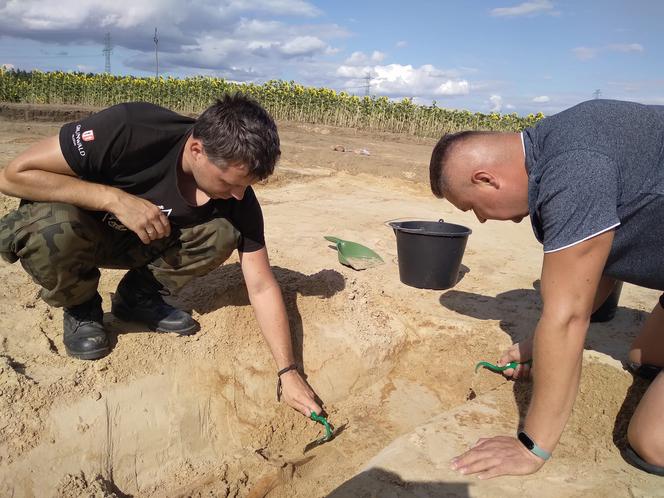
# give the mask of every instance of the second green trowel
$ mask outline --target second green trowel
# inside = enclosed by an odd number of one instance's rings
[[[348,266],[356,270],[361,270],[373,267],[384,263],[383,259],[373,250],[358,243],[341,239],[331,236],[324,236],[325,239],[335,244],[338,252],[338,259],[341,264]]]

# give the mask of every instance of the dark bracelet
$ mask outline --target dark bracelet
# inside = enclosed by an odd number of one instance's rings
[[[278,371],[277,376],[278,374],[278,378],[276,392],[276,398],[278,402],[280,401],[281,391],[282,393],[282,388],[281,375],[288,372],[292,370],[296,370],[299,368],[297,364],[292,364]]]

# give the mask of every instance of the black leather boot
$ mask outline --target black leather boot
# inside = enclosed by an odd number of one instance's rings
[[[86,302],[75,306],[64,308],[63,319],[63,341],[68,355],[79,359],[92,360],[100,358],[108,354],[110,347],[105,329],[102,322],[103,313],[101,305],[101,298],[97,292],[94,297]]]
[[[200,325],[186,312],[178,309],[166,303],[160,293],[162,286],[147,269],[130,269],[121,280],[112,301],[112,313],[121,320],[141,323],[158,332],[171,332],[183,335],[192,335],[200,329]]]

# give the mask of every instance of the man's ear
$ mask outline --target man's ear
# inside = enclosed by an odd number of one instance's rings
[[[475,185],[491,186],[492,187],[498,189],[500,188],[500,183],[497,177],[491,173],[487,171],[483,170],[477,170],[472,173],[471,182]]]
[[[195,155],[204,154],[204,148],[201,140],[192,137],[192,139],[189,144],[190,152]]]

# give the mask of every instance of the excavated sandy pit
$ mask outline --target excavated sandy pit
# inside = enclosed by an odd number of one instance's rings
[[[514,383],[485,371],[473,374],[476,360],[497,358],[501,350],[533,330],[540,309],[537,289],[541,251],[527,224],[479,223],[429,194],[423,178],[432,144],[408,142],[405,138],[287,124],[281,125],[284,155],[281,169],[272,181],[255,189],[263,207],[270,259],[285,296],[296,349],[310,382],[324,402],[333,423],[344,428],[335,440],[304,453],[305,446],[322,434],[321,427],[275,400],[275,367],[255,321],[236,258],[186,288],[175,300],[198,318],[203,330],[190,338],[156,334],[104,315],[115,346],[108,357],[91,363],[67,358],[61,340],[61,310],[48,307],[37,296],[38,289],[18,264],[0,268],[0,484],[0,496],[29,497],[155,497],[202,496],[259,497],[598,496],[664,496],[660,479],[632,469],[620,456],[627,420],[646,384],[632,379],[621,367],[627,347],[658,293],[626,285],[615,320],[590,327],[581,390],[573,415],[552,461],[534,476],[478,482],[450,471],[447,462],[482,436],[513,433],[527,405],[529,383]],[[450,291],[418,290],[399,282],[394,235],[382,222],[401,217],[445,220],[472,227],[460,282]],[[385,265],[360,272],[341,266],[323,235],[332,235],[369,245],[384,257]],[[0,143],[4,161],[38,138],[57,132],[57,123],[0,121]],[[100,287],[106,312],[122,271],[104,270]],[[330,150],[337,142],[372,151],[368,157],[349,156]],[[0,215],[17,205],[14,199],[0,198]]]

